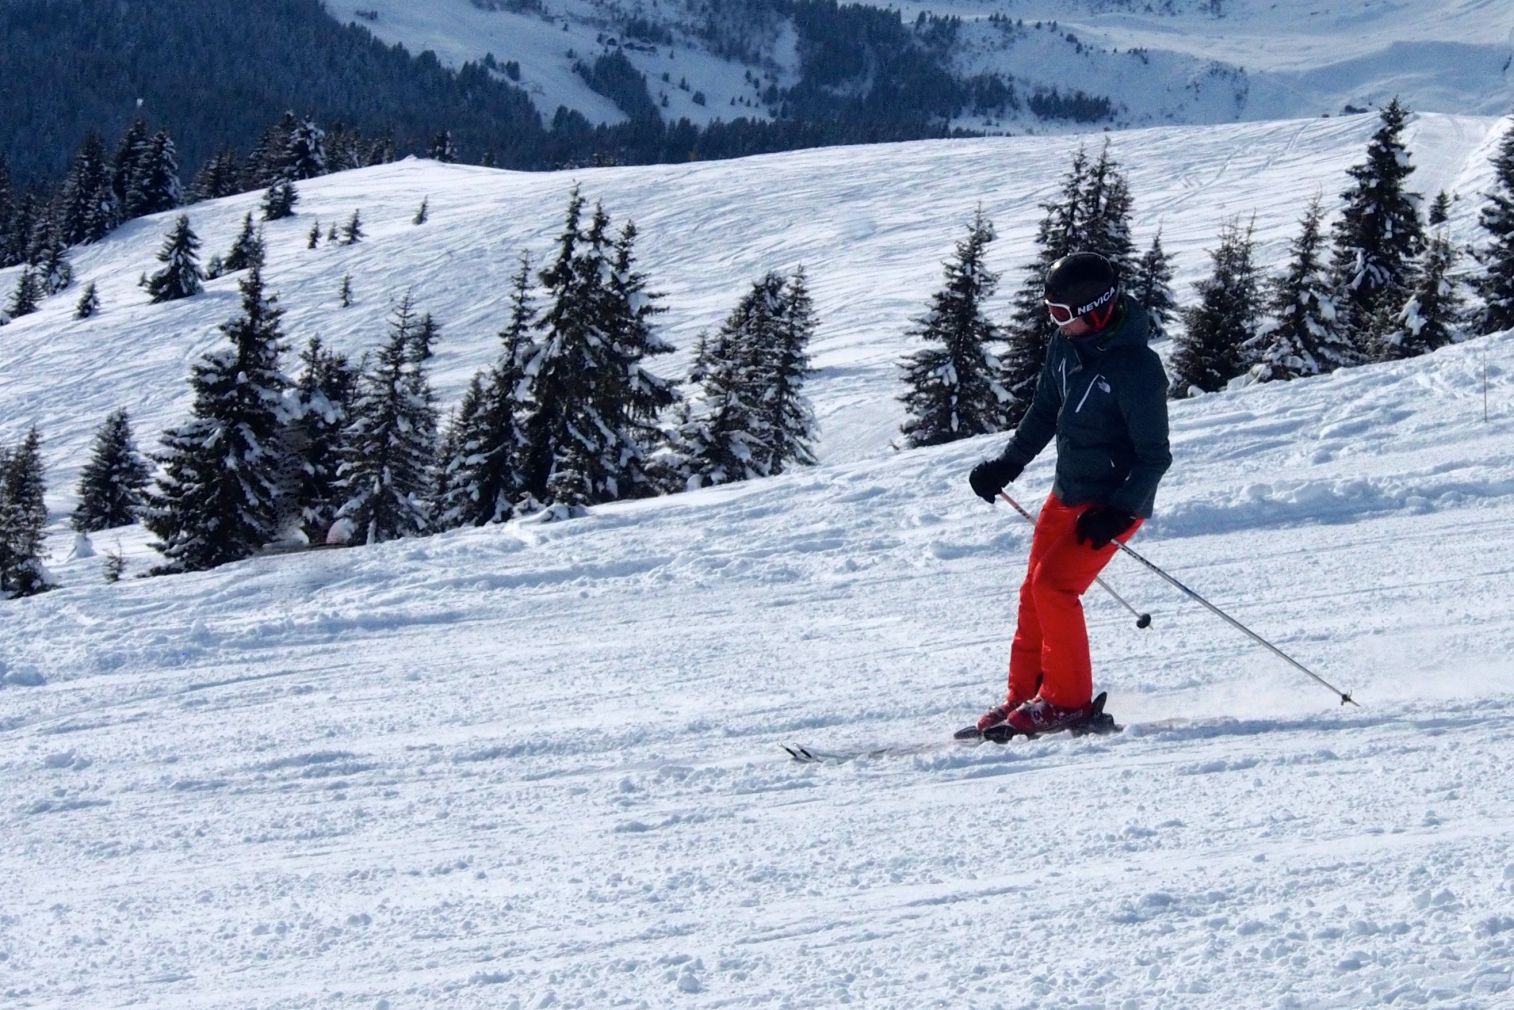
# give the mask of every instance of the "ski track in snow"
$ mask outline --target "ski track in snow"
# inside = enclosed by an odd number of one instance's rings
[[[567,524],[517,523],[362,549],[261,558],[196,575],[100,585],[97,559],[53,559],[67,588],[8,605],[0,634],[0,854],[0,1003],[20,1008],[803,1007],[1501,1007],[1514,1005],[1514,782],[1507,773],[1514,727],[1514,333],[1482,338],[1414,360],[1173,404],[1175,465],[1134,548],[1359,699],[1351,710],[1125,557],[1104,577],[1154,621],[1146,632],[1095,587],[1086,600],[1098,681],[1124,734],[964,747],[943,739],[997,698],[1030,524],[970,498],[964,475],[1000,438],[891,454],[902,322],[926,300],[961,225],[915,189],[939,178],[987,179],[1004,265],[1027,261],[1032,207],[1063,168],[1070,141],[1037,169],[1005,167],[1011,141],[807,153],[724,165],[582,173],[589,195],[640,213],[650,269],[672,287],[681,346],[760,270],[807,262],[824,310],[816,400],[827,422],[822,467],[766,481],[607,507]],[[318,329],[349,350],[371,341],[385,306],[337,312],[333,276],[413,278],[453,342],[442,371],[454,388],[488,356],[497,299],[432,263],[443,257],[508,259],[527,235],[540,251],[570,180],[409,163],[308,184],[302,213],[364,205],[369,243],[303,255],[307,216],[275,237],[270,271],[298,335]],[[139,439],[181,414],[183,356],[204,351],[233,305],[229,281],[188,305],[149,308],[131,285],[167,222],[160,218],[79,255],[81,281],[100,280],[108,315],[86,328],[54,305],[3,330],[6,428],[36,419],[49,437],[55,511],[69,506],[68,465],[118,396],[138,395]],[[1367,123],[1334,121],[1115,138],[1142,205],[1166,207],[1164,239],[1191,280],[1216,221],[1260,178],[1272,185],[1258,231],[1274,260],[1314,187],[1357,157]],[[1492,121],[1424,117],[1421,135],[1456,139],[1422,161],[1428,179],[1481,178]],[[193,210],[213,251],[231,237],[251,197]],[[900,744],[907,752],[816,765],[789,762],[780,743],[847,752]],[[1041,458],[1009,490],[1032,509],[1049,486],[1053,461]],[[788,227],[762,225],[756,202],[782,190],[793,197]],[[102,371],[77,376],[59,364],[93,342]],[[418,231],[399,223],[429,191],[434,223]],[[141,531],[123,530],[135,571],[146,564]],[[1473,237],[1464,199],[1457,235]]]

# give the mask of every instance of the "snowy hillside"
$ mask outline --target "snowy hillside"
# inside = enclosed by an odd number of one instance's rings
[[[919,0],[875,5],[899,10],[908,25],[921,13],[959,17],[948,65],[961,78],[993,72],[1012,78],[1026,95],[1038,88],[1074,89],[1112,100],[1116,124],[1214,123],[1338,114],[1349,107],[1371,108],[1398,96],[1413,108],[1445,113],[1505,114],[1514,101],[1514,6],[1477,0],[1427,4],[1380,0],[1332,7],[1310,0],[1167,0],[1161,4],[1122,0]],[[752,23],[746,43],[763,57],[750,65],[717,56],[702,29],[715,6],[686,0],[649,4],[602,0],[543,0],[526,4],[464,0],[372,0],[356,20],[385,41],[433,51],[452,67],[489,55],[521,66],[521,83],[546,119],[561,105],[581,112],[593,122],[618,122],[625,115],[572,71],[574,63],[619,48],[647,78],[654,101],[666,98],[663,117],[705,123],[717,118],[768,117],[773,112],[747,74],[789,87],[801,70],[792,26]],[[1010,117],[962,118],[957,125],[990,131],[1067,130],[1022,108]],[[648,30],[626,32],[633,19],[655,29],[656,42],[645,41]]]
[[[1514,607],[1514,332],[1471,341],[1416,359],[1173,404],[1174,466],[1134,547],[1358,698],[1351,710],[1124,557],[1105,571],[1109,583],[1155,619],[1145,632],[1097,589],[1087,599],[1097,683],[1127,730],[1119,736],[962,747],[944,739],[998,697],[1029,524],[971,498],[964,474],[999,438],[894,454],[903,335],[978,202],[1000,227],[990,260],[1017,284],[1038,212],[1079,139],[1009,139],[821,151],[717,164],[525,175],[413,161],[303,183],[299,217],[268,226],[269,268],[293,343],[316,333],[352,353],[376,344],[390,304],[408,288],[443,325],[439,382],[447,403],[494,351],[509,270],[519,250],[546,253],[572,182],[642,228],[644,265],[667,297],[672,373],[761,271],[807,265],[820,317],[813,395],[823,423],[822,466],[768,481],[598,508],[576,522],[511,524],[359,549],[256,559],[197,575],[102,584],[99,558],[67,560],[68,538],[55,533],[53,566],[66,588],[6,605],[0,643],[0,870],[10,886],[0,913],[0,995],[6,1008],[329,1008],[762,1007],[1505,1007],[1514,1003]],[[74,322],[71,291],[0,331],[0,441],[41,426],[60,523],[92,431],[113,407],[130,406],[143,442],[188,411],[184,372],[236,307],[235,277],[188,301],[151,307],[136,285],[172,218],[137,220],[75,258],[80,283],[99,283],[103,315]],[[1361,118],[1128,132],[1113,139],[1135,195],[1142,243],[1160,226],[1187,292],[1223,219],[1255,210],[1264,261],[1276,262],[1312,194],[1336,194],[1376,120]],[[1424,115],[1406,133],[1423,192],[1456,191],[1452,235],[1469,242],[1498,120]],[[254,195],[191,209],[207,254],[228,248]],[[304,249],[311,221],[344,221],[359,206],[370,238],[356,246]],[[843,753],[897,743],[899,752],[813,766],[788,761],[786,740]],[[1033,508],[1049,487],[1052,459],[1039,459],[1009,490]],[[339,310],[336,289],[350,271],[358,304]]]

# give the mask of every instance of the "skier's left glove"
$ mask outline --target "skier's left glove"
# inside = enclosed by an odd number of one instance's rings
[[[1079,543],[1087,543],[1095,550],[1103,549],[1114,539],[1129,529],[1135,522],[1135,518],[1127,513],[1113,507],[1096,505],[1085,510],[1078,518],[1075,525],[1076,536]]]
[[[969,474],[969,482],[973,492],[988,503],[993,504],[997,495],[1002,491],[1005,486],[1019,476],[1023,469],[1022,465],[1011,460],[1005,454],[994,459],[980,461]]]

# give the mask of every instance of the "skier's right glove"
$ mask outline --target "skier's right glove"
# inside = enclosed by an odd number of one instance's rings
[[[990,504],[994,503],[997,495],[1022,472],[1024,466],[1002,455],[994,459],[982,461],[973,468],[969,476],[969,482],[974,493]]]

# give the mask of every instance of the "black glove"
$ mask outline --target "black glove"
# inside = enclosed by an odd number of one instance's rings
[[[990,504],[994,503],[996,497],[1006,485],[1019,476],[1024,466],[1003,456],[994,459],[981,461],[970,471],[969,480],[973,492]]]
[[[1103,549],[1115,538],[1129,529],[1135,522],[1135,518],[1129,514],[1118,509],[1107,506],[1095,505],[1084,511],[1078,518],[1075,525],[1077,541],[1081,544],[1086,542],[1095,550]]]

